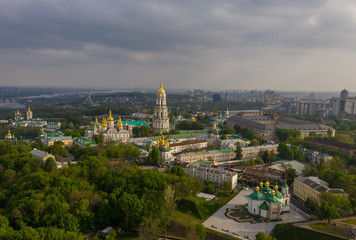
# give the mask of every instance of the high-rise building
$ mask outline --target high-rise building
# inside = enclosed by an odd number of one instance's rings
[[[153,132],[160,132],[160,133],[169,131],[169,125],[168,110],[166,104],[166,93],[161,83],[156,96],[156,105],[154,115],[153,113],[152,128]]]
[[[341,118],[347,118],[354,119],[356,116],[356,97],[349,97],[349,93],[345,88],[342,92],[341,90],[340,97],[338,98],[333,98],[331,99],[332,109],[332,114]]]

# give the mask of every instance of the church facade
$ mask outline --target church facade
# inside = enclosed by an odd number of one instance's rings
[[[120,116],[116,124],[115,123],[113,116],[112,118],[112,113],[113,112],[109,111],[109,116],[106,120],[104,117],[101,123],[100,123],[97,118],[96,121],[90,126],[86,129],[85,133],[85,137],[91,139],[93,139],[94,135],[99,135],[102,133],[104,137],[104,142],[116,141],[127,142],[130,137],[132,133],[129,129],[128,125],[124,127]]]
[[[161,83],[156,95],[156,105],[154,115],[153,113],[152,128],[153,132],[155,133],[160,132],[158,133],[168,132],[169,130],[169,123],[168,110],[166,104],[166,93]]]
[[[278,191],[278,186],[276,185],[273,190],[271,189],[268,180],[263,188],[263,182],[260,183],[260,187],[256,187],[254,192],[248,196],[248,202],[247,209],[250,214],[258,216],[271,220],[277,220],[281,219],[280,215],[284,212],[289,212],[290,204],[290,197],[289,188],[285,183],[282,187],[281,192]]]

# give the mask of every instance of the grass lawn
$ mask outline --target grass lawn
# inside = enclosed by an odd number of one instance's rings
[[[202,216],[204,220],[205,220],[215,213],[218,210],[228,202],[234,197],[237,195],[235,194],[230,194],[227,196],[217,196],[216,199],[209,201],[205,201],[205,199],[201,198],[200,198],[196,196],[189,198],[190,200],[194,201],[199,209]]]
[[[180,133],[178,134],[173,135],[169,135],[169,139],[177,139],[188,138],[192,138],[199,134],[204,134],[208,132],[208,130],[206,129],[204,130],[180,130]],[[161,138],[161,136],[151,136],[153,137],[148,137],[148,139],[156,141],[157,140]]]
[[[350,231],[350,226],[338,222],[336,226],[324,224],[314,224],[308,225],[312,228],[326,233],[337,235],[343,237],[349,238],[353,236],[352,235]]]
[[[203,222],[202,220],[197,218],[191,214],[185,213],[178,210],[174,210],[173,213],[173,220],[183,225],[188,226],[199,224]]]
[[[343,222],[354,225],[356,225],[356,219],[351,220],[341,221]]]
[[[314,240],[312,239],[319,240],[341,240],[345,238],[328,235],[325,233],[318,232],[311,230],[299,227],[293,226],[293,223],[290,223],[286,224],[277,224],[273,230],[273,236],[279,240]]]
[[[188,214],[189,211],[183,212],[182,212],[178,210],[174,210],[173,215],[173,221],[174,221],[181,224],[185,226],[190,226],[198,224],[200,224],[203,222],[212,215],[219,209],[233,198],[237,194],[231,194],[228,196],[223,196],[219,197],[215,200],[210,201],[206,201],[202,198],[197,197],[195,196],[188,199],[196,203],[196,205],[199,209],[200,212],[204,219],[204,220],[198,218],[192,214]],[[206,231],[212,233],[223,236],[229,239],[237,239],[239,238],[235,237],[210,229],[206,228]],[[191,213],[194,211],[190,211]]]
[[[241,238],[231,236],[217,231],[211,230],[213,229],[206,228],[206,231],[217,235],[222,236],[229,239],[235,239],[233,240],[239,239]]]

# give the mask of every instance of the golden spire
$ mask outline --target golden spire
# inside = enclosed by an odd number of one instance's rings
[[[228,108],[227,107],[226,114],[230,113],[229,112]]]
[[[121,116],[119,116],[119,120],[118,120],[117,124],[120,129],[123,128],[123,124],[121,118]]]
[[[105,128],[107,128],[107,122],[104,116],[102,122],[102,127]]]
[[[165,94],[166,93],[164,89],[163,88],[162,82],[161,84],[160,82],[160,87],[157,92],[157,94]]]
[[[113,120],[111,109],[109,112],[109,117],[107,119],[108,122],[114,122],[114,118]]]
[[[31,108],[29,106],[28,109],[27,114],[31,114],[33,112],[29,109]]]
[[[214,120],[213,128],[216,129],[216,122]]]
[[[262,189],[263,187],[263,183],[262,180],[259,184]]]
[[[43,131],[44,131],[43,127],[42,125],[40,130]]]
[[[13,133],[12,137],[15,138],[15,135]]]
[[[258,191],[259,193],[259,187],[257,185],[255,189],[257,193]]]

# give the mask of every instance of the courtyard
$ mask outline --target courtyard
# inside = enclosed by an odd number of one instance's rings
[[[246,190],[244,189],[230,201],[204,222],[203,225],[208,228],[228,234],[232,236],[237,236],[240,238],[244,239],[244,236],[248,236],[252,239],[255,239],[255,235],[259,232],[264,232],[269,234],[272,230],[276,224],[292,222],[304,221],[308,219],[308,216],[292,205],[290,205],[290,212],[282,214],[282,221],[266,222],[258,222],[254,223],[246,222],[238,222],[233,219],[226,216],[227,208],[234,209],[238,206],[246,205],[248,201],[247,196],[251,194],[254,190]]]

